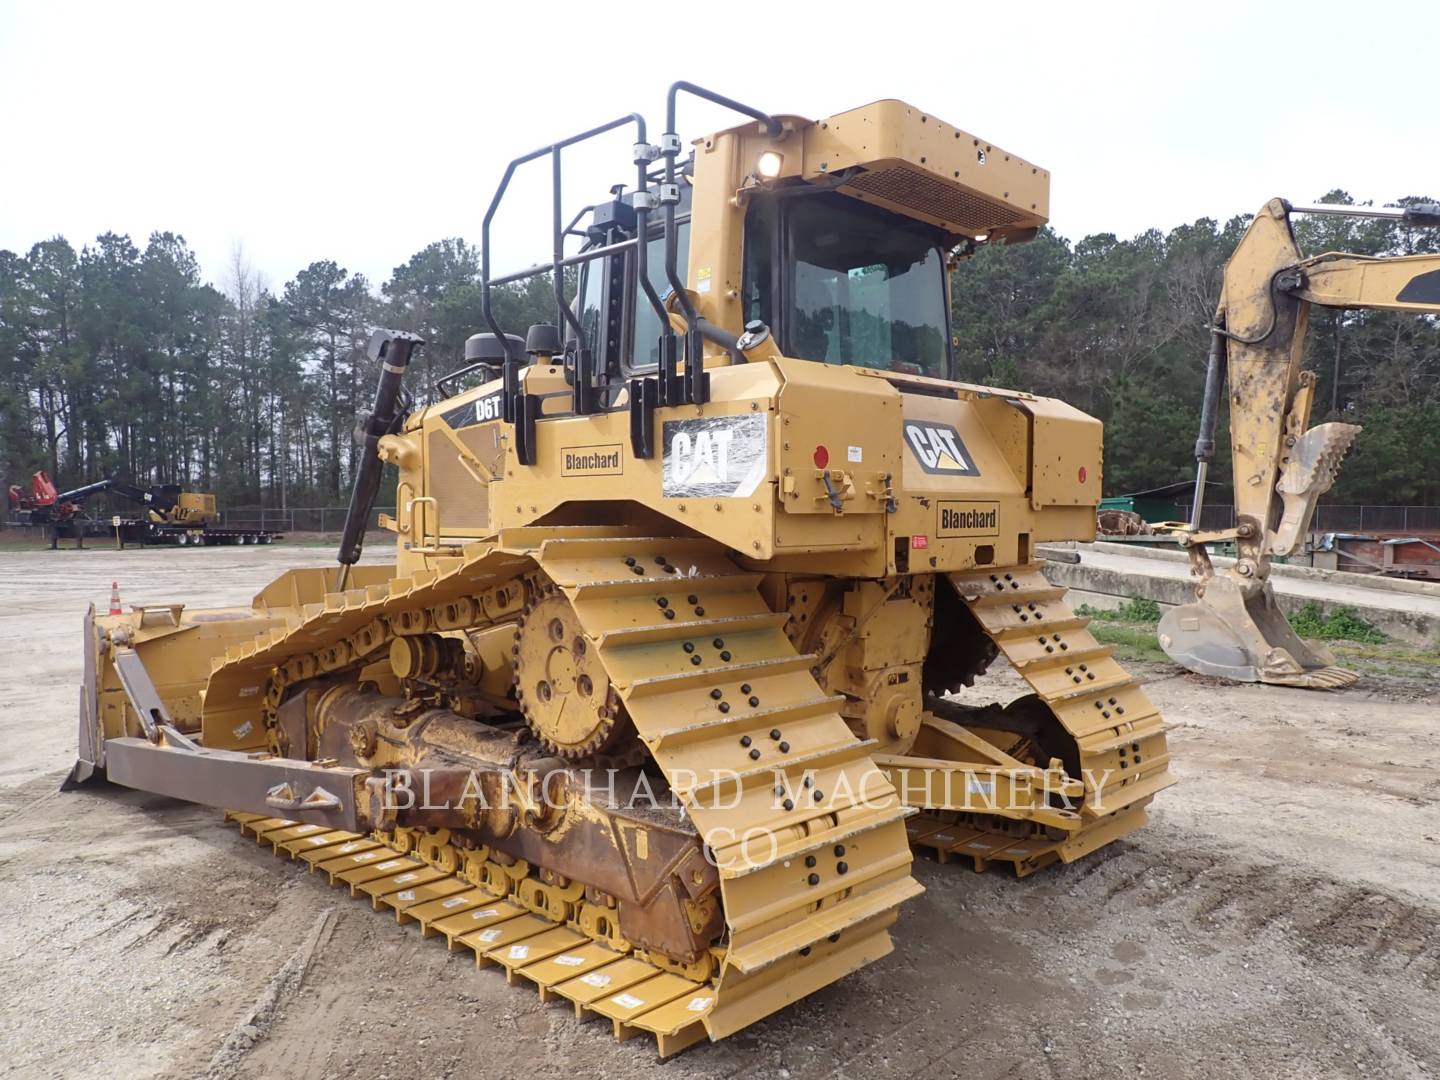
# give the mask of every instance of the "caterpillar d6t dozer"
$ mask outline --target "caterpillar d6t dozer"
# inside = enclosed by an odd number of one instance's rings
[[[1292,554],[1306,542],[1319,497],[1332,487],[1343,459],[1362,429],[1336,420],[1309,427],[1315,384],[1315,373],[1301,370],[1310,307],[1440,313],[1440,254],[1376,257],[1331,252],[1303,258],[1291,228],[1291,213],[1387,219],[1412,227],[1440,226],[1440,205],[1422,204],[1389,210],[1334,204],[1298,207],[1274,198],[1256,215],[1225,267],[1223,290],[1213,326],[1199,436],[1196,446],[1197,474],[1190,529],[1180,535],[1197,581],[1195,602],[1168,610],[1158,626],[1160,643],[1170,657],[1196,673],[1244,681],[1336,690],[1354,684],[1360,676],[1338,666],[1325,648],[1300,640],[1276,603],[1269,577],[1272,559]],[[1200,524],[1206,478],[1213,451],[1222,384],[1228,386],[1236,525],[1207,531]],[[1206,545],[1233,541],[1237,558],[1222,572],[1216,572]]]
[[[632,114],[512,161],[483,221],[483,321],[460,370],[440,381],[440,402],[405,412],[400,386],[419,340],[381,330],[370,341],[380,377],[337,569],[291,570],[238,610],[192,611],[177,604],[88,619],[78,781],[100,769],[116,783],[225,808],[242,829],[410,922],[628,1034],[654,1032],[662,1054],[730,1034],[886,954],[900,905],[917,894],[910,843],[1024,873],[1076,858],[1141,826],[1150,799],[1172,781],[1160,716],[1034,561],[1039,541],[1093,536],[1102,454],[1100,423],[1059,401],[952,382],[946,267],[977,244],[1025,241],[1047,218],[1046,172],[899,101],[883,101],[820,121],[768,115],[682,82],[669,91],[666,129],[655,146]],[[490,224],[518,167],[548,158],[555,190],[551,261],[510,277],[490,274]],[[563,149],[617,127],[633,130],[633,185],[567,223],[558,178]],[[529,273],[553,279],[557,322],[512,334],[492,312],[491,289]],[[385,464],[398,470],[395,562],[359,563],[363,531]],[[970,684],[1002,653],[1033,691],[1007,705],[961,706],[946,693]],[[695,94],[746,116],[745,123],[683,147],[674,122],[678,95]]]

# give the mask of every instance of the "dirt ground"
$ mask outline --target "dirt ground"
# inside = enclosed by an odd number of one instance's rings
[[[1382,677],[1340,694],[1218,685],[1158,664],[1141,668],[1170,723],[1174,768],[1183,782],[1158,798],[1149,828],[1075,865],[1051,868],[1023,881],[918,858],[915,872],[929,890],[901,914],[892,956],[720,1044],[702,1045],[661,1067],[647,1039],[617,1045],[598,1021],[579,1026],[566,1005],[540,1003],[534,994],[348,899],[221,824],[218,812],[101,785],[62,795],[56,789],[73,755],[81,611],[90,600],[103,607],[115,578],[126,602],[183,599],[195,604],[242,601],[284,566],[327,562],[326,549],[277,548],[0,553],[0,641],[10,677],[0,684],[0,983],[0,1075],[23,1077],[643,1077],[1113,1077],[1429,1077],[1440,1073],[1440,700],[1436,685]],[[988,677],[972,698],[1015,696],[1021,684],[1008,670]]]

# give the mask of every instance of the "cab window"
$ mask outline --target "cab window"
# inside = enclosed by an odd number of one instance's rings
[[[662,331],[660,321],[643,291],[636,285],[629,291],[631,305],[629,362],[632,369],[653,369],[659,364],[659,341]],[[653,234],[647,245],[647,275],[657,294],[663,299],[671,289],[665,271],[665,245],[663,232]],[[677,269],[682,282],[686,280],[688,268],[690,224],[688,220],[676,221],[677,249]],[[630,279],[633,283],[636,275],[632,269]]]
[[[755,200],[747,217],[744,293],[746,319],[759,318],[775,328],[785,355],[828,363],[855,365],[946,378],[949,370],[948,327],[945,292],[945,260],[935,234],[916,223],[837,194],[820,194],[781,199]]]

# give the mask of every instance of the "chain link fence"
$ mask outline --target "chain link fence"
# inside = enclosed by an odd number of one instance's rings
[[[220,512],[219,526],[223,528],[246,529],[285,533],[341,533],[347,512],[347,507],[293,507],[289,508],[228,508]],[[367,532],[379,531],[378,516],[383,513],[395,516],[395,507],[377,507],[372,511]]]
[[[1440,532],[1440,506],[1400,506],[1323,504],[1318,507],[1311,527],[1313,532],[1332,533],[1381,533]],[[1234,506],[1221,504],[1203,506],[1201,527],[1208,529],[1231,528],[1235,523]],[[1181,517],[1188,520],[1188,513],[1182,513]],[[1176,506],[1182,511],[1187,508]]]

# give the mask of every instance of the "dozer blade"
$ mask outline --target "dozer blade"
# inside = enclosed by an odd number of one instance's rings
[[[1327,651],[1300,640],[1276,604],[1269,582],[1247,598],[1228,578],[1218,577],[1208,583],[1202,600],[1166,611],[1158,626],[1159,642],[1169,657],[1193,672],[1244,682],[1258,682],[1327,690],[1343,689],[1359,681],[1358,674],[1336,666]]]

